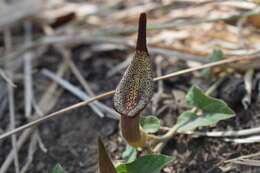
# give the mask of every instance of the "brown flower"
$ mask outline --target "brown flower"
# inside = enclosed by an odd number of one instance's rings
[[[153,92],[153,86],[152,69],[149,55],[147,50],[146,43],[146,17],[145,13],[140,14],[139,25],[138,37],[137,41],[136,52],[130,64],[117,87],[114,97],[114,109],[122,115],[125,116],[133,117],[139,114],[145,107],[149,102],[152,96]]]
[[[136,147],[143,147],[145,143],[146,139],[146,135],[140,128],[139,123],[140,113],[146,106],[150,102],[153,92],[153,84],[152,69],[149,55],[147,50],[146,43],[146,13],[141,13],[139,20],[139,26],[137,43],[136,50],[135,54],[130,64],[117,87],[114,96],[114,106],[115,110],[121,114],[121,131],[123,136],[129,145]]]

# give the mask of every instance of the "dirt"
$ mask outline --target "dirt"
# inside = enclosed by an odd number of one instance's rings
[[[64,166],[65,170],[69,172],[80,172],[93,173],[97,168],[97,155],[96,140],[97,136],[101,136],[105,137],[114,133],[116,129],[116,121],[112,120],[106,118],[102,119],[98,117],[88,108],[84,108],[74,111],[65,115],[64,118],[55,120],[48,123],[44,125],[41,129],[41,135],[44,143],[48,150],[47,154],[39,150],[38,150],[35,156],[35,159],[29,172],[49,172],[57,162]],[[66,95],[62,97],[61,96],[61,100],[65,100],[69,98],[69,101],[59,103],[61,108],[65,105],[76,103],[78,100],[69,97],[71,96]]]
[[[97,136],[102,136],[111,154],[113,159],[121,159],[120,155],[124,148],[124,142],[120,139],[118,129],[118,122],[107,118],[99,118],[89,107],[84,107],[77,110],[67,113],[63,116],[47,122],[40,126],[39,130],[43,143],[47,149],[45,153],[38,147],[28,173],[50,173],[55,164],[60,163],[68,173],[92,173],[97,172],[97,147],[96,142]],[[177,135],[170,141],[164,149],[163,153],[176,156],[177,160],[164,171],[167,172],[190,173],[222,173],[226,172],[233,173],[255,173],[260,172],[260,168],[244,166],[230,165],[221,165],[220,168],[216,166],[221,161],[246,154],[254,153],[259,150],[259,144],[241,145],[224,142],[220,139],[216,138],[201,137],[195,138],[188,135]],[[128,52],[111,51],[102,53],[96,53],[86,58],[84,54],[89,47],[86,45],[74,49],[73,54],[74,60],[86,79],[88,80],[95,93],[100,93],[114,89],[123,72],[110,77],[106,77],[106,73],[116,65],[123,61]],[[259,101],[256,97],[258,93],[255,89],[253,102],[248,110],[243,109],[240,101],[244,94],[241,76],[239,77],[230,76],[224,84],[217,91],[215,95],[227,101],[238,113],[236,117],[230,120],[218,124],[217,129],[222,130],[230,128],[240,129],[250,127],[257,127],[260,123],[260,118],[259,114],[260,110]],[[172,95],[172,90],[178,90],[184,93],[188,90],[192,83],[197,83],[205,88],[211,84],[197,79],[191,80],[190,74],[167,80],[164,82],[166,95],[171,96],[159,101],[159,109],[168,101],[170,106],[157,115],[163,120],[163,124],[173,125],[178,115],[187,108],[176,106],[178,104]],[[64,91],[57,104],[52,111],[60,109],[80,101],[68,92]],[[56,69],[49,66],[50,62],[55,68],[55,62],[59,62],[60,57],[55,55],[53,59],[42,59],[43,63],[38,63],[37,67],[40,74],[40,69],[45,68]],[[3,163],[5,157],[11,146],[9,140],[5,140],[4,142],[0,142],[0,163]],[[0,117],[0,127],[5,129],[9,121],[7,117],[2,115],[8,112],[6,109]],[[166,72],[183,67],[183,63],[178,63],[169,65],[164,68]],[[18,122],[17,126],[26,122],[22,115],[22,102],[18,109]],[[27,153],[27,148],[24,148],[19,156],[22,164],[26,163]],[[76,85],[81,86],[74,77],[70,75],[69,81]],[[113,99],[109,98],[102,101],[110,106]],[[146,109],[147,114],[152,112],[151,105]],[[13,166],[9,168],[9,173],[13,173]],[[20,94],[17,99],[23,99],[22,93]],[[43,76],[37,80],[46,80]],[[236,97],[233,97],[234,92]],[[238,87],[240,92],[238,93]]]

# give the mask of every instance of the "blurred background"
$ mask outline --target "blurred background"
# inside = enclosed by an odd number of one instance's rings
[[[25,124],[49,113],[53,112],[115,88],[134,54],[138,17],[141,12],[146,12],[148,20],[147,37],[148,49],[152,59],[155,77],[227,58],[258,57],[260,52],[260,8],[257,1],[243,0],[127,0],[11,0],[0,0],[0,134]],[[103,137],[114,160],[121,160],[125,145],[118,131],[118,122],[112,106],[112,96],[95,102],[92,104],[64,114],[60,117],[49,121],[0,141],[0,173],[45,173],[50,172],[56,163],[60,163],[68,172],[87,173],[97,172],[97,160],[96,137],[99,135]],[[147,115],[156,115],[161,119],[164,126],[171,127],[176,121],[178,115],[189,108],[185,102],[185,95],[192,84],[198,85],[205,90],[216,80],[224,78],[221,84],[212,95],[226,101],[237,113],[236,117],[220,123],[215,127],[202,129],[202,131],[217,130],[238,130],[258,127],[260,123],[260,98],[259,87],[260,75],[259,71],[260,63],[258,59],[248,62],[237,62],[178,76],[157,82],[154,96],[151,103],[145,111]],[[167,144],[162,153],[177,156],[176,162],[164,169],[164,173],[210,173],[232,172],[255,173],[260,171],[260,163],[255,160],[254,164],[220,164],[224,160],[259,151],[259,138],[239,140],[235,136],[228,142],[218,138],[211,138],[204,134],[198,135],[191,135],[179,134]]]

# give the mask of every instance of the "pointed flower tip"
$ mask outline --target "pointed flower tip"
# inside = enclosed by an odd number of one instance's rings
[[[139,29],[137,43],[136,52],[129,66],[126,71],[117,87],[115,92],[113,101],[115,110],[123,116],[134,117],[140,114],[140,113],[146,106],[150,102],[153,92],[153,87],[152,68],[148,52],[146,46],[146,13],[141,13],[139,21]]]
[[[146,12],[145,14],[144,12],[140,14],[139,19],[140,20],[146,20]]]
[[[136,50],[143,51],[147,52],[146,41],[146,19],[147,21],[146,17],[146,13],[141,13],[139,19],[138,37],[137,40]]]

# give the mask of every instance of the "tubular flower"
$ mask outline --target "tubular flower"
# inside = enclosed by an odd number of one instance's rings
[[[123,137],[125,138],[130,145],[137,146],[144,145],[139,143],[145,143],[144,135],[139,126],[140,113],[146,106],[150,102],[153,92],[153,82],[151,62],[150,59],[146,44],[146,13],[141,13],[139,20],[139,25],[137,42],[135,54],[130,64],[117,87],[114,96],[114,106],[115,110],[121,114],[121,128]]]

